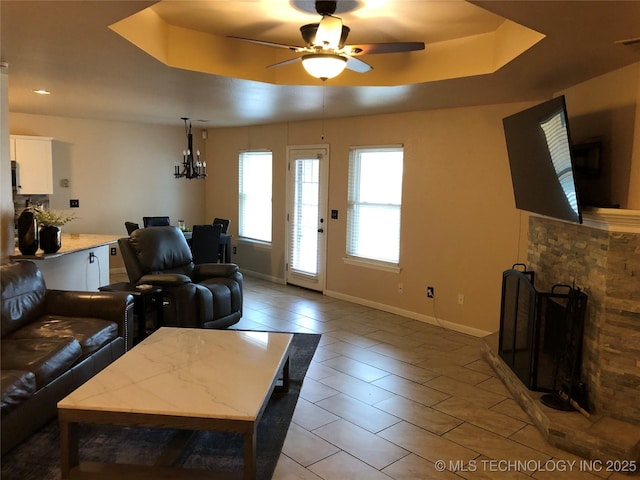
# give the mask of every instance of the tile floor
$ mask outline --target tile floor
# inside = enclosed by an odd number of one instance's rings
[[[322,338],[306,377],[274,479],[374,480],[379,479],[461,479],[506,478],[567,479],[629,478],[620,474],[603,471],[606,466],[588,462],[548,444],[481,356],[479,339],[407,318],[289,286],[280,285],[245,276],[244,316],[237,328],[271,329],[280,331],[322,333]]]
[[[479,339],[414,320],[294,287],[281,285],[245,276],[244,317],[234,328],[321,333],[322,339],[308,371],[282,453],[273,478],[277,480],[308,479],[340,480],[415,479],[574,479],[630,478],[624,474],[605,472],[606,466],[584,460],[548,444],[481,356]]]

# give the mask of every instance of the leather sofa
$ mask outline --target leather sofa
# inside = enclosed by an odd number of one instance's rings
[[[133,331],[133,298],[130,294],[118,292],[85,292],[54,290],[47,289],[41,273],[34,262],[21,261],[0,265],[1,311],[1,449],[3,454],[57,415],[57,402],[119,357],[132,345]]]
[[[243,276],[236,264],[205,263],[194,265],[192,253],[183,233],[176,226],[163,226],[137,229],[128,237],[117,240],[131,284],[147,284],[161,287],[163,291],[163,326],[211,328],[225,328],[238,322],[242,315],[243,291]]]

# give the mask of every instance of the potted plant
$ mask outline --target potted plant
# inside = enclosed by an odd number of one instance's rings
[[[33,205],[27,208],[32,212],[39,227],[39,236],[40,248],[46,253],[56,253],[61,247],[61,232],[60,227],[65,224],[76,218],[75,213],[68,213],[45,208],[41,206]]]

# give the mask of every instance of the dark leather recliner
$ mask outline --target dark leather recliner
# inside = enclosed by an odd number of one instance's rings
[[[141,228],[133,232],[130,237],[117,240],[130,281],[137,284],[149,284],[162,287],[164,300],[163,325],[170,326],[216,328],[225,328],[238,322],[242,316],[243,277],[236,264],[194,264],[191,251],[183,233],[175,226]]]

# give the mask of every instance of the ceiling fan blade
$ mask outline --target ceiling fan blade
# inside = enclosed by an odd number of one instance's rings
[[[226,38],[229,38],[246,42],[280,48],[285,48],[296,52],[305,49],[305,47],[301,47],[292,45],[281,44],[277,43],[260,40],[246,38],[234,36],[229,36]]]
[[[379,54],[408,52],[413,51],[424,50],[426,45],[422,42],[391,42],[389,43],[374,43],[368,44],[346,45],[343,49],[344,52],[350,55]]]
[[[295,58],[276,63],[268,66],[265,68],[273,68],[280,67],[286,65],[291,64],[302,61],[302,57],[298,57],[296,58]]]
[[[342,20],[338,17],[334,17],[330,15],[324,15],[319,24],[315,38],[314,45],[324,47],[322,48],[338,49],[342,34]]]
[[[346,68],[350,70],[354,71],[358,73],[365,73],[373,69],[373,67],[365,62],[359,59],[352,57],[347,58]]]

